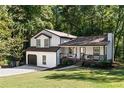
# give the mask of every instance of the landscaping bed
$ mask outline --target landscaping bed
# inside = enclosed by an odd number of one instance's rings
[[[87,60],[89,61],[84,61],[82,62],[82,66],[86,67],[97,68],[104,68],[104,69],[108,68],[112,68],[112,63],[109,61],[103,61],[105,60],[101,61]]]

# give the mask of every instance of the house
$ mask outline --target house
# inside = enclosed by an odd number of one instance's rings
[[[39,66],[46,67],[50,68],[55,67],[60,64],[60,59],[64,57],[72,58],[73,59],[77,59],[82,60],[80,59],[91,60],[110,60],[110,61],[114,60],[114,35],[111,33],[105,34],[107,35],[99,36],[95,36],[79,37],[65,33],[62,32],[45,29],[37,34],[31,38],[31,43],[30,41],[31,46],[26,50],[26,64],[36,65]]]
[[[45,67],[49,67],[49,68],[57,66],[59,63],[60,65],[60,49],[59,45],[69,41],[76,38],[77,37],[69,34],[67,34],[62,32],[56,31],[46,29],[42,31],[37,34],[31,38],[31,43],[30,41],[31,47],[29,47],[26,51],[26,64],[28,64],[40,66]]]

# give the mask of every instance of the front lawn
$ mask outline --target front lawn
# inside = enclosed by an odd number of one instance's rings
[[[79,88],[84,87],[104,87],[108,88],[115,87],[124,87],[124,68],[116,69],[107,70],[97,69],[77,68],[79,69],[74,69],[59,71],[44,71],[31,73],[20,75],[5,77],[0,78],[0,87],[25,87],[23,88],[31,87],[40,88],[38,87],[44,88],[42,87],[49,88],[59,88],[63,87],[64,88],[69,87],[73,88],[75,87]]]

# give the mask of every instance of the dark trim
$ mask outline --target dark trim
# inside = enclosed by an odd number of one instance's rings
[[[55,52],[61,47],[54,47],[42,48],[32,47],[30,47],[26,49],[26,51],[30,51],[41,52]]]
[[[47,37],[51,38],[51,36],[49,36],[43,33],[41,33],[33,38],[35,38],[35,39],[42,35],[46,36]]]

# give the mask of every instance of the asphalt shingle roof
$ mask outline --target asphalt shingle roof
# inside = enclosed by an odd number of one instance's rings
[[[107,36],[88,36],[84,37],[79,37],[68,42],[61,44],[59,45],[62,46],[96,46],[99,45],[97,46],[102,45],[106,45],[110,42],[107,40]]]

